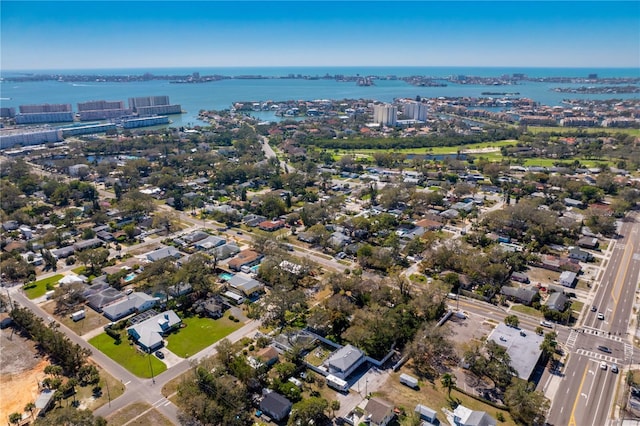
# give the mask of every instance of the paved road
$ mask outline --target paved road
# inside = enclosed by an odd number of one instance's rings
[[[595,295],[593,303],[599,312],[588,311],[582,326],[571,332],[564,346],[572,351],[565,369],[558,393],[555,395],[547,421],[553,425],[605,425],[609,423],[613,413],[612,405],[617,386],[622,384],[624,373],[615,374],[610,371],[611,364],[616,363],[620,368],[633,363],[638,363],[639,354],[635,353],[632,342],[633,330],[629,331],[629,322],[636,297],[640,268],[640,225],[637,214],[632,214],[626,218],[619,230],[620,237],[616,241],[611,255]],[[601,345],[610,348],[611,353],[606,353],[597,349]],[[607,363],[607,370],[601,370],[598,364],[603,361]],[[598,312],[604,313],[604,320],[600,320],[596,317]]]
[[[91,358],[115,378],[120,380],[126,387],[125,393],[116,399],[96,410],[95,414],[105,417],[114,412],[136,401],[146,402],[155,408],[175,424],[179,424],[177,417],[177,407],[161,394],[162,387],[168,382],[184,373],[191,368],[192,363],[209,356],[215,355],[217,343],[203,350],[197,354],[180,362],[153,379],[141,379],[134,375],[91,345],[64,325],[59,324],[59,330],[65,333],[70,340],[85,348],[89,349],[92,353]],[[46,320],[49,318],[49,314],[25,296],[19,288],[14,287],[11,291],[12,300],[21,306],[29,309],[38,316]],[[244,336],[253,335],[260,325],[260,321],[252,321],[226,337],[233,342],[240,340]]]

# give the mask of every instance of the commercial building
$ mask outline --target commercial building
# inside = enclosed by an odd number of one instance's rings
[[[524,380],[529,380],[538,362],[542,353],[540,346],[544,338],[536,333],[528,333],[514,327],[510,327],[503,323],[499,323],[488,337],[488,339],[505,348],[511,360],[511,365],[514,369],[518,377]]]
[[[116,124],[106,123],[108,124],[97,124],[76,126],[70,127],[66,127],[61,129],[63,137],[75,136],[88,134],[105,133],[108,131],[116,130]]]
[[[396,106],[389,104],[374,105],[374,110],[373,121],[376,123],[385,125],[390,126],[395,126],[397,122],[397,116],[398,110]]]

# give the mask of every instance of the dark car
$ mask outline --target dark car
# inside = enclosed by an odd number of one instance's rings
[[[591,308],[591,312],[596,312],[597,310],[597,308],[594,304]]]
[[[605,346],[601,345],[597,347],[597,349],[603,352],[608,353],[612,353],[611,349]]]
[[[160,359],[164,359],[165,355],[164,357],[164,354],[160,351],[159,350],[155,352],[155,356],[159,358]]]

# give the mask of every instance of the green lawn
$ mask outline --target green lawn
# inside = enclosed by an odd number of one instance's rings
[[[558,163],[565,163],[569,164],[576,160],[580,161],[583,166],[590,167],[594,167],[600,164],[615,165],[615,161],[600,159],[602,160],[597,160],[580,158],[560,160],[556,159],[548,158],[528,158],[524,160],[523,166],[530,166],[551,167]]]
[[[588,128],[566,127],[549,127],[531,126],[527,126],[527,132],[535,134],[544,132],[549,133],[563,133],[561,134],[570,133],[580,132],[595,133],[604,132],[612,134],[618,133],[622,133],[631,135],[636,136],[640,136],[640,129],[609,128]]]
[[[522,313],[539,318],[542,318],[542,313],[532,307],[527,306],[518,304],[511,306],[510,312],[511,311],[513,311]]]
[[[82,275],[84,274],[86,267],[84,266],[79,266],[77,267],[72,269],[72,272],[76,273],[74,274]]]
[[[187,358],[225,337],[242,326],[240,322],[236,323],[230,320],[227,313],[223,318],[216,320],[209,318],[204,318],[194,317],[184,318],[182,322],[186,326],[171,334],[166,339],[168,343],[167,348],[172,352],[180,357]]]
[[[24,292],[26,296],[30,299],[32,299],[43,296],[47,291],[53,289],[53,286],[64,276],[61,274],[56,274],[56,275],[40,280],[31,283],[24,286]]]
[[[146,355],[139,351],[135,345],[131,345],[126,337],[126,332],[123,330],[121,344],[116,344],[113,338],[103,333],[89,340],[90,344],[121,365],[132,373],[139,377],[148,378],[152,377],[151,372],[151,367],[155,376],[167,370],[167,366],[153,355]]]

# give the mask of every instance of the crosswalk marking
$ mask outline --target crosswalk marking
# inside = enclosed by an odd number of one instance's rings
[[[589,328],[582,328],[583,332],[588,334],[605,337],[611,340],[618,342],[623,342],[624,340],[621,336],[610,335],[606,332],[600,330]]]
[[[574,330],[572,330],[567,340],[566,345],[567,348],[572,349],[575,345],[576,340],[578,336],[578,333]]]
[[[578,349],[576,352],[581,355],[584,355],[590,358],[593,358],[602,361],[612,362],[616,363],[620,363],[619,359],[614,357],[582,349]]]
[[[633,345],[629,344],[630,343],[625,343],[624,345],[624,349],[625,359],[628,360],[632,359],[633,355]]]

